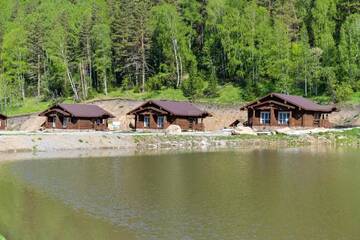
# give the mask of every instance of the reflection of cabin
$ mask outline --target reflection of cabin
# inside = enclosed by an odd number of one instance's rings
[[[5,130],[7,126],[7,117],[4,115],[0,114],[0,130]]]
[[[300,96],[295,96],[276,93],[272,93],[264,97],[241,108],[241,110],[248,110],[248,120],[247,124],[252,127],[283,127],[287,126],[292,127],[307,127],[311,128],[316,127],[332,127],[328,119],[329,114],[330,114],[337,109],[333,106],[320,105]]]
[[[99,130],[99,131],[108,129],[108,119],[115,117],[105,110],[100,107],[96,105],[80,104],[59,104],[50,108],[39,115],[47,117],[47,121],[45,122],[44,127],[48,129],[62,129],[95,130]]]
[[[135,129],[165,129],[171,125],[176,125],[180,126],[182,130],[204,131],[205,127],[203,121],[203,119],[211,115],[207,112],[201,110],[192,104],[188,102],[165,101],[157,100],[152,100],[145,103],[128,113],[128,115],[135,115]]]

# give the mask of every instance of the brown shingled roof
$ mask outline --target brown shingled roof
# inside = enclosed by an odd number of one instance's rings
[[[319,111],[330,112],[335,110],[336,109],[334,106],[326,105],[320,105],[310,100],[300,96],[288,95],[285,94],[273,93],[273,95],[278,97],[283,100],[300,107],[306,110],[313,111]]]
[[[115,117],[113,115],[102,108],[96,105],[88,104],[59,104],[54,106],[48,110],[40,114],[40,116],[41,116],[48,112],[52,109],[56,108],[60,108],[74,117],[85,118],[95,118],[106,117],[111,118]]]
[[[7,116],[0,113],[0,118],[3,119],[7,119]]]
[[[252,103],[248,104],[241,109],[244,109],[254,104],[255,104],[265,98],[270,96],[274,96],[281,99],[286,102],[296,106],[305,110],[311,111],[326,112],[331,112],[336,111],[336,107],[335,106],[327,105],[320,105],[306,98],[299,96],[282,94],[278,93],[272,93]]]
[[[163,100],[151,100],[147,102],[138,107],[132,111],[127,114],[132,114],[137,110],[142,107],[148,104],[153,104],[168,112],[173,115],[177,116],[190,117],[204,117],[212,115],[207,112],[200,109],[191,103],[189,102],[166,101]]]

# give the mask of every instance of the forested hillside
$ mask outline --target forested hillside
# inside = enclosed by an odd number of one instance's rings
[[[272,91],[290,93],[308,96],[326,96],[335,101],[342,101],[360,89],[360,0],[136,0],[0,0],[0,98],[1,106],[21,103],[25,98],[34,97],[48,101],[72,97],[77,101],[86,100],[100,93],[105,94],[116,89],[131,90],[135,92],[148,92],[168,88],[181,89],[187,98],[215,97],[224,85],[231,84],[237,88],[242,99],[249,100]]]

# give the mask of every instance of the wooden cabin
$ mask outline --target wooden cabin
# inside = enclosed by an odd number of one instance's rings
[[[165,101],[159,100],[152,100],[145,103],[128,113],[128,115],[135,115],[135,129],[165,129],[172,125],[176,125],[180,126],[182,130],[189,131],[187,130],[196,131],[205,131],[204,121],[203,123],[204,118],[211,116],[208,112],[200,110],[199,108],[188,102]]]
[[[0,130],[6,130],[7,124],[7,116],[3,115],[4,114],[0,114]]]
[[[332,126],[328,118],[331,113],[337,110],[336,107],[327,105],[320,105],[300,96],[297,96],[275,93],[270,94],[242,107],[241,110],[246,110],[248,113],[248,118],[247,125],[256,128],[262,128],[293,127],[314,128],[321,127],[328,128]]]
[[[114,118],[113,115],[100,107],[96,105],[84,104],[58,104],[41,113],[39,116],[46,116],[46,121],[43,126],[44,128],[49,129],[60,129],[83,130],[92,130],[103,131],[108,129],[108,118]]]

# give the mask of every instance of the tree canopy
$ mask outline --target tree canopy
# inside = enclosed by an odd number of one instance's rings
[[[273,91],[309,96],[327,96],[336,101],[343,101],[353,92],[360,91],[360,4],[358,0],[152,0],[25,0],[0,0],[0,106],[22,101],[28,97],[37,97],[42,100],[54,100],[70,96],[76,101],[86,100],[97,93],[107,94],[112,90],[120,88],[142,92],[170,88],[181,89],[190,100],[199,97],[214,97],[221,86],[230,83],[238,87],[243,100],[249,100]]]

